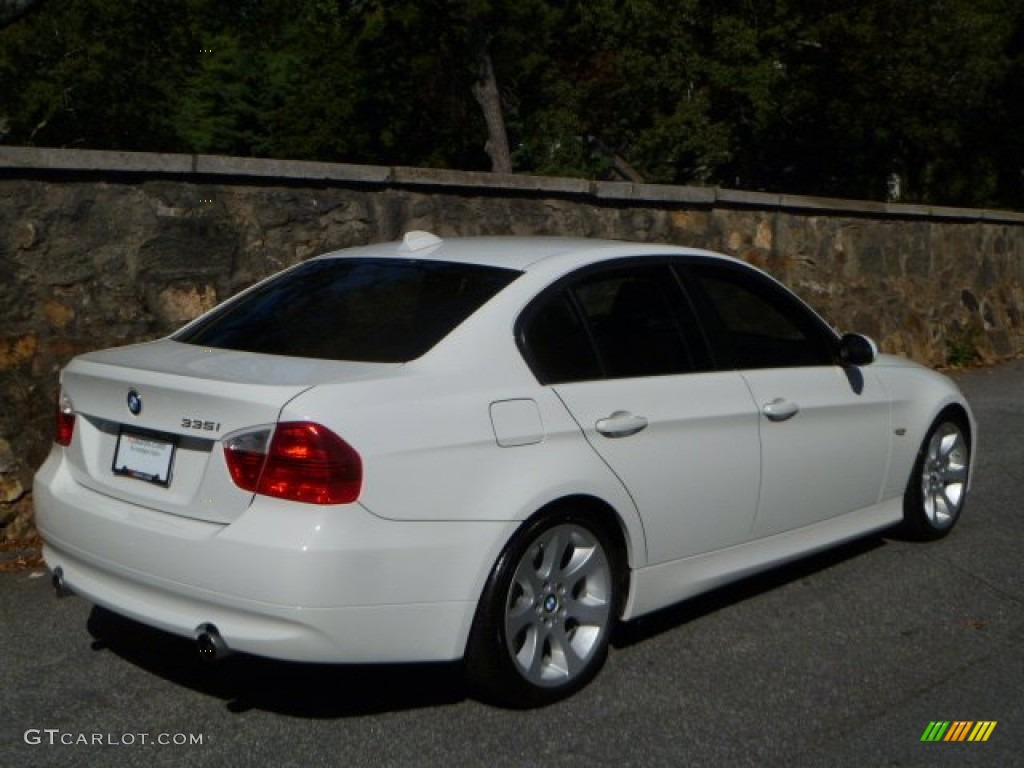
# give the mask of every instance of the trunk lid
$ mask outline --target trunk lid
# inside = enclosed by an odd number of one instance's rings
[[[61,375],[61,385],[76,414],[74,437],[66,453],[73,478],[85,487],[130,503],[171,514],[229,524],[250,505],[253,494],[233,484],[223,455],[222,440],[234,433],[275,424],[284,405],[316,384],[371,378],[402,367],[398,364],[354,363],[283,357],[200,347],[167,339],[148,343],[87,354],[72,361]]]

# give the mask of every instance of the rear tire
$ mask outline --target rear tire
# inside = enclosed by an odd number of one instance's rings
[[[511,540],[495,564],[482,595],[467,650],[466,663],[470,681],[481,698],[506,706],[533,707],[546,705],[577,692],[594,678],[606,659],[610,636],[618,615],[621,591],[619,551],[602,524],[571,511],[558,511],[528,522]]]
[[[950,415],[938,418],[929,431],[918,454],[904,498],[904,528],[909,535],[920,540],[934,540],[947,536],[959,519],[965,505],[971,448],[969,431],[960,419]]]

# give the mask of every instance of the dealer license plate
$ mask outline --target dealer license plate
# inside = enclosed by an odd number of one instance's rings
[[[169,486],[176,446],[174,440],[167,437],[140,433],[124,429],[119,433],[112,470],[116,474],[125,475],[165,487]]]

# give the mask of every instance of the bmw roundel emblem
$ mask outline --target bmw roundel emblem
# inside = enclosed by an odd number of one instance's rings
[[[139,415],[142,409],[142,398],[136,390],[130,389],[127,395],[127,404],[130,411],[133,415]]]

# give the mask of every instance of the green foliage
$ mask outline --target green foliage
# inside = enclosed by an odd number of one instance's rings
[[[191,43],[188,30],[166,16],[164,3],[153,0],[119,3],[96,0],[76,0],[67,3],[45,2],[34,13],[0,31],[0,100],[8,122],[8,141],[46,145],[133,149],[171,149],[179,146],[167,108],[175,99],[175,81],[185,62]]]
[[[979,348],[982,332],[976,325],[969,325],[954,332],[947,340],[947,355],[946,364],[951,367],[959,368],[972,366],[979,362],[982,358]]]
[[[175,128],[189,148],[197,152],[229,154],[246,154],[259,142],[258,125],[258,96],[261,92],[259,75],[264,67],[263,57],[242,48],[237,38],[226,34],[219,34],[210,37],[200,50],[201,65],[188,79],[174,119]]]
[[[997,91],[1010,80],[1006,54],[1014,30],[1022,30],[1024,14],[1017,0],[864,0],[838,8],[824,0],[794,1],[793,30],[796,42],[781,53],[780,62],[788,80],[779,92],[780,120],[770,127],[763,146],[778,147],[788,167],[769,162],[765,187],[873,198],[884,197],[887,176],[899,175],[905,201],[976,205],[995,204],[993,169],[1000,165],[1001,145],[992,141],[993,121],[1009,103]],[[798,147],[804,152],[802,162],[790,147]]]
[[[278,0],[186,0],[172,5],[158,0],[45,0],[0,29],[0,141],[17,144],[221,153],[352,162],[487,169],[487,127],[471,92],[485,49],[495,65],[516,171],[606,179],[627,165],[651,182],[682,183],[881,199],[890,175],[899,176],[904,201],[944,204],[1024,207],[1024,5],[1017,0],[681,0],[317,0],[297,4]]]

